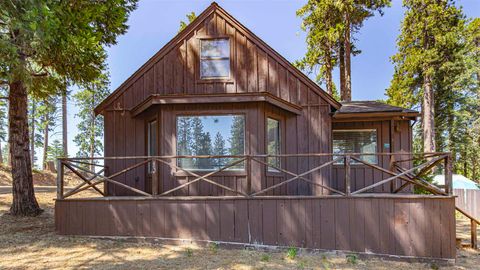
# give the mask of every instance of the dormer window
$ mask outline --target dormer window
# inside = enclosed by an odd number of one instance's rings
[[[200,42],[200,79],[207,79],[230,78],[230,48],[229,39],[201,39]]]

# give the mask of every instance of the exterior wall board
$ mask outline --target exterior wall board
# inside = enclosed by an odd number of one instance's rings
[[[230,198],[178,200],[166,199],[150,199],[142,200],[125,198],[120,200],[83,200],[79,199],[57,200],[55,205],[56,221],[55,225],[58,233],[64,235],[151,237],[217,241],[235,243],[282,246],[292,246],[315,249],[338,250],[399,256],[450,259],[455,259],[455,236],[454,197],[442,198],[431,198],[410,196],[401,198],[385,197],[346,197],[300,198],[268,198],[239,199]]]

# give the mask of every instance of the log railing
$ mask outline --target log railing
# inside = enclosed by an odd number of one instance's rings
[[[239,196],[247,198],[262,196],[276,189],[283,187],[291,182],[298,181],[327,190],[331,195],[344,196],[357,196],[371,192],[381,186],[391,184],[392,188],[390,193],[395,194],[410,186],[418,187],[435,195],[452,195],[452,168],[450,153],[374,153],[370,154],[350,153],[339,154],[323,153],[308,153],[308,154],[213,156],[144,156],[122,157],[68,158],[59,158],[57,162],[57,199],[65,199],[88,189],[92,189],[102,196],[108,196],[100,185],[106,183],[125,189],[136,195],[149,197],[164,196],[171,196],[176,192],[198,182],[204,182]],[[151,172],[151,193],[139,189],[118,181],[114,178],[143,166]],[[246,191],[240,191],[217,182],[212,178],[235,167],[243,165],[246,177]],[[159,193],[159,169],[161,165],[172,171],[179,172],[195,179]],[[371,184],[352,191],[351,186],[357,179],[351,175],[352,169],[360,166],[378,171],[389,177],[378,180]],[[228,163],[206,172],[199,172],[184,168],[176,162],[181,159],[216,159],[231,160]],[[344,190],[332,187],[315,180],[311,175],[334,169],[343,169],[344,175]],[[256,181],[254,173],[260,169],[263,174],[270,170],[282,175],[284,179],[280,182],[261,189],[253,190],[252,181]],[[437,166],[444,172],[446,181],[445,188],[441,189],[428,181],[427,176],[435,170],[440,171]],[[64,193],[64,175],[67,169],[83,181]],[[137,163],[113,172],[106,164],[118,161],[128,161]],[[375,156],[377,161],[383,160],[382,164],[364,161],[366,156]],[[280,164],[268,162],[272,158],[281,160]],[[304,169],[290,169],[293,163]],[[397,181],[402,185],[394,189],[393,181]],[[307,159],[315,161],[313,162],[304,161]],[[292,159],[296,159],[292,164]]]

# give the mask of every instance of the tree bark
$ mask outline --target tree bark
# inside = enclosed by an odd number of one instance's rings
[[[43,160],[43,167],[42,165],[43,170],[46,170],[47,168],[47,156],[48,152],[49,134],[49,122],[50,120],[48,114],[50,112],[47,112],[45,116],[45,120],[44,125],[45,125],[44,132],[44,136],[43,153],[43,157],[42,162]]]
[[[344,101],[345,87],[345,53],[344,42],[345,41],[341,40],[339,42],[339,62],[340,82],[340,97],[341,101]]]
[[[32,103],[31,120],[31,124],[30,133],[31,131],[30,138],[30,143],[31,159],[31,163],[34,164],[35,162],[35,143],[34,145],[35,139],[35,122],[36,104],[34,100]]]
[[[423,114],[422,122],[423,132],[423,136],[424,152],[436,152],[435,137],[435,132],[434,109],[434,94],[432,85],[431,76],[425,73],[424,78],[423,87],[424,91],[423,96],[423,111],[422,116]]]
[[[345,26],[346,24],[345,33],[345,39],[344,37],[345,45],[345,85],[344,94],[342,98],[342,101],[351,101],[352,99],[351,86],[351,43],[350,22],[350,15],[348,11],[347,10],[345,17]]]
[[[93,159],[89,162],[94,162],[93,158],[95,154],[95,115],[92,109],[91,118],[91,122],[90,141],[90,158],[92,158]],[[93,171],[95,170],[95,166],[94,165],[90,165],[90,170]]]
[[[62,131],[63,155],[64,157],[68,157],[68,137],[67,133],[68,129],[67,122],[67,89],[65,88],[63,93],[62,96]]]
[[[332,69],[333,69],[331,61],[330,51],[328,51],[325,56],[325,62],[326,70],[325,74],[326,86],[327,94],[328,92],[331,96],[333,93],[333,88]]]
[[[39,206],[35,197],[33,183],[31,158],[29,146],[28,117],[28,104],[27,91],[22,81],[15,81],[10,84],[9,101],[9,115],[8,119],[9,123],[9,149],[12,165],[11,172],[12,170],[13,185],[12,189],[13,197],[13,201],[10,210],[11,215],[24,216],[36,216],[43,211]]]
[[[4,162],[3,158],[3,154],[1,146],[1,142],[0,144],[0,164],[3,164]]]

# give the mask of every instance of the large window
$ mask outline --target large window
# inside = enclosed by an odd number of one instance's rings
[[[230,75],[230,48],[228,39],[204,39],[200,41],[200,49],[201,47],[200,56],[200,75],[201,79],[218,78],[228,78]]]
[[[281,146],[280,141],[280,121],[271,118],[267,118],[267,154],[270,155],[279,155],[280,153]],[[269,157],[268,160],[268,164],[274,166],[278,168],[280,168],[281,162],[279,157]],[[276,169],[269,167],[270,172],[271,171],[276,171]]]
[[[219,156],[232,155],[244,155],[245,151],[245,119],[243,115],[212,115],[208,116],[177,116],[177,155],[190,155],[194,156],[209,155]],[[216,170],[237,160],[233,158],[180,158],[178,161],[178,166],[186,169],[195,170]],[[244,169],[243,162],[228,169],[232,170]]]
[[[346,153],[377,153],[377,133],[375,129],[370,129],[366,130],[333,130],[333,154]],[[374,155],[363,155],[358,158],[368,163],[377,164],[377,157]],[[343,164],[343,161],[339,162]]]
[[[147,155],[150,156],[156,156],[157,154],[158,138],[157,134],[158,128],[156,119],[152,121],[148,122],[147,129]],[[152,174],[152,165],[150,162],[148,165],[148,172]]]

